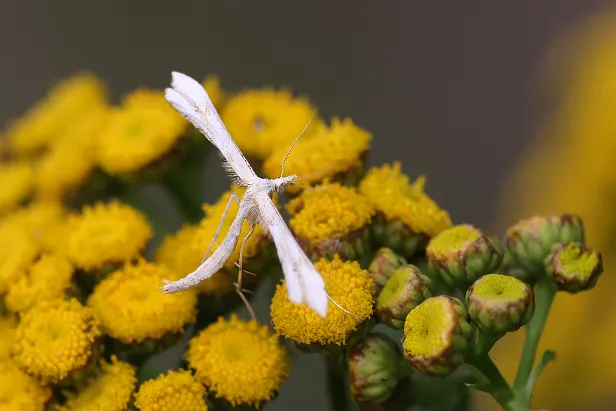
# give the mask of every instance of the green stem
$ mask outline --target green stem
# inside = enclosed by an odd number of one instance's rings
[[[557,290],[555,285],[549,278],[545,278],[539,281],[537,295],[537,301],[534,314],[526,328],[526,335],[525,342],[517,373],[515,380],[514,387],[519,390],[524,389],[527,384],[529,378],[535,361],[538,345],[548,317],[551,306]]]
[[[490,394],[501,406],[506,411],[529,411],[528,400],[517,391],[511,388],[490,357],[486,354],[482,354],[474,357],[471,364],[478,368],[490,382],[485,386],[481,390]]]
[[[345,373],[341,371],[341,368],[339,363],[335,357],[331,358],[326,358],[327,383],[331,405],[333,410],[338,411],[346,411],[350,410],[348,399],[348,393],[349,389],[347,383]]]
[[[185,220],[192,223],[196,223],[202,219],[204,215],[202,210],[203,196],[203,190],[199,175],[202,165],[196,158],[191,157],[184,160],[182,164],[171,170],[164,176],[160,182],[173,197]]]
[[[555,360],[556,356],[554,352],[550,350],[546,350],[543,354],[536,366],[532,371],[530,375],[526,385],[524,391],[528,398],[530,399],[533,393],[536,380],[539,376],[548,363]]]

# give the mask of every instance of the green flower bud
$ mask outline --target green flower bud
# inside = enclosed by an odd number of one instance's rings
[[[558,243],[569,242],[584,242],[584,230],[582,220],[575,215],[563,214],[564,215],[539,216],[522,220],[507,230],[505,243],[511,258],[512,264],[524,269],[535,277],[535,278],[543,272],[545,259],[551,251],[553,246]]]
[[[504,250],[499,241],[486,235],[472,225],[458,225],[440,233],[429,242],[426,251],[431,267],[438,272],[443,280],[450,285],[468,285],[484,274],[495,271],[500,266],[503,259]]]
[[[369,274],[373,279],[375,293],[378,293],[385,285],[393,273],[402,265],[406,264],[406,260],[392,251],[391,249],[385,247],[378,250],[372,260],[368,269]]]
[[[349,374],[351,394],[356,403],[381,403],[387,400],[396,388],[399,380],[398,368],[400,364],[401,356],[395,342],[386,335],[382,334],[371,334],[353,348],[349,354]]]
[[[410,311],[405,321],[403,343],[404,357],[417,371],[430,375],[447,375],[454,371],[465,359],[473,334],[473,327],[467,318],[468,316],[463,303],[454,297],[446,296],[438,296],[429,298]]]
[[[376,317],[383,323],[395,328],[403,328],[405,320],[409,312],[423,301],[431,296],[430,288],[431,284],[431,280],[420,271],[416,266],[410,265],[404,265],[396,270],[388,281],[383,289],[378,296],[376,306]]]
[[[500,333],[515,331],[528,322],[534,313],[534,291],[529,285],[513,277],[500,274],[489,274],[483,276],[474,282],[468,290],[466,296],[468,311],[473,322],[482,330]]]
[[[546,269],[547,275],[553,279],[559,289],[571,293],[575,293],[593,288],[603,270],[602,258],[601,254],[580,243],[570,242],[555,245],[552,251],[546,260]]]
[[[425,235],[416,233],[412,230],[400,220],[394,220],[390,221],[378,212],[372,222],[372,236],[380,246],[388,247],[398,254],[406,258],[410,258],[417,252],[425,247],[428,238]]]

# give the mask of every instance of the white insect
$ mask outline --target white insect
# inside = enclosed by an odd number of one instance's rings
[[[247,187],[244,196],[241,200],[233,193],[226,206],[225,215],[232,201],[238,201],[239,210],[222,242],[209,259],[207,258],[222,226],[223,217],[201,264],[197,269],[180,280],[168,283],[161,288],[167,293],[176,293],[194,286],[213,275],[222,268],[233,252],[238,242],[244,220],[248,221],[251,229],[244,239],[240,250],[237,292],[255,317],[241,289],[242,262],[244,247],[258,223],[271,237],[276,247],[286,281],[289,300],[296,304],[305,304],[319,315],[325,317],[328,307],[328,297],[322,277],[296,241],[269,195],[275,192],[280,192],[297,180],[297,175],[283,177],[284,165],[283,160],[281,176],[275,179],[266,179],[258,177],[226,129],[204,88],[193,78],[173,71],[171,87],[165,90],[165,95],[168,102],[200,131],[220,152],[226,161],[225,167],[237,185]]]

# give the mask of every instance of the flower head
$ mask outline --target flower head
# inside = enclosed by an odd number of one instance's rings
[[[59,233],[64,225],[65,219],[65,210],[61,202],[52,200],[48,201],[46,200],[42,201],[37,201],[31,202],[25,207],[23,207],[6,216],[6,221],[22,226],[29,232],[42,250],[51,251],[57,251],[61,248],[58,244]]]
[[[42,303],[38,305],[24,315],[17,329],[16,337],[11,352],[14,360],[22,370],[38,379],[44,384],[62,381],[68,378],[74,373],[84,369],[94,358],[99,348],[97,342],[101,336],[101,332],[98,319],[90,308],[84,307],[76,299],[66,300],[58,300]]]
[[[552,251],[546,260],[546,270],[548,274],[554,281],[559,289],[572,293],[576,293],[582,291],[592,289],[596,284],[599,277],[603,271],[603,264],[601,254],[594,250],[580,243],[571,242],[569,243],[562,243],[554,246]]]
[[[305,191],[299,196],[289,202],[287,209],[291,215],[290,226],[302,246],[315,256],[332,255],[336,252],[343,255],[348,259],[355,259],[361,255],[367,246],[367,231],[362,229],[368,226],[375,212],[371,203],[354,188],[343,186],[338,183],[319,186],[316,191]]]
[[[17,322],[14,316],[9,316],[5,317],[0,317],[0,363],[1,363],[10,359],[10,349],[15,337],[17,326]]]
[[[71,286],[71,280],[74,269],[67,259],[59,255],[49,254],[43,255],[26,270],[18,275],[14,283],[9,285],[8,292],[5,298],[5,303],[8,310],[12,312],[25,312],[41,302],[64,298]]]
[[[260,325],[255,321],[241,321],[233,314],[228,322],[221,318],[215,323],[209,326],[191,340],[187,356],[188,363],[196,372],[196,377],[201,381],[219,397],[223,398],[235,406],[242,404],[257,405],[272,398],[288,374],[290,366],[290,358],[283,346],[279,342],[277,336],[272,334],[266,326]]]
[[[88,304],[98,315],[106,333],[112,337],[126,344],[143,342],[147,340],[157,340],[169,334],[177,334],[182,332],[186,324],[194,321],[196,316],[196,294],[192,292],[166,295],[161,292],[160,287],[164,279],[175,280],[182,275],[170,271],[165,267],[146,262],[142,260],[135,264],[126,264],[124,268],[116,271],[101,281],[95,288],[88,300]]]
[[[177,371],[170,371],[166,374],[161,375],[155,379],[147,381],[141,385],[138,391],[135,395],[135,407],[141,411],[207,411],[208,409],[205,399],[205,388],[189,371],[183,370]]]
[[[411,183],[406,175],[401,173],[400,164],[396,162],[392,165],[385,165],[380,168],[374,168],[370,170],[360,184],[360,192],[366,196],[374,205],[378,212],[382,213],[388,221],[400,221],[413,232],[431,237],[452,226],[449,214],[438,206],[424,191],[424,178],[422,177]]]
[[[51,89],[47,95],[12,125],[7,132],[13,151],[19,155],[28,155],[39,151],[63,137],[76,123],[80,122],[89,111],[107,105],[107,89],[101,80],[92,74],[82,73],[70,77],[59,82]]]
[[[315,264],[316,269],[323,277],[328,295],[339,305],[355,315],[350,315],[330,302],[326,317],[321,317],[306,306],[295,304],[288,299],[286,284],[278,285],[271,306],[272,323],[277,332],[294,341],[306,344],[316,343],[323,344],[331,343],[340,345],[345,343],[352,332],[371,316],[373,304],[372,293],[372,281],[366,271],[361,269],[357,262],[343,262],[336,254],[333,260],[322,259]]]
[[[199,232],[200,228],[196,226],[186,225],[174,234],[167,236],[156,251],[153,261],[166,267],[171,271],[181,276],[183,276],[194,271],[201,263],[205,249],[196,247],[195,242],[195,237]],[[231,276],[226,271],[219,271],[209,278],[203,281],[196,287],[199,292],[208,295],[225,295],[235,290]]]
[[[285,175],[296,174],[300,177],[306,177],[306,184],[318,182],[326,178],[349,177],[350,180],[356,180],[357,176],[362,174],[363,168],[363,156],[368,151],[372,137],[370,133],[358,127],[348,118],[342,120],[334,118],[330,127],[321,126],[308,138],[299,140],[285,163]],[[276,148],[266,160],[263,167],[266,175],[270,178],[279,177],[282,163],[289,149],[288,145],[277,145]],[[293,187],[289,187],[289,191],[293,192]],[[313,173],[317,173],[309,177]]]
[[[71,216],[67,222],[68,230],[66,241],[66,254],[80,269],[89,270],[100,268],[107,264],[119,263],[136,258],[145,247],[153,233],[145,217],[138,211],[132,207],[112,200],[109,204],[98,203],[93,206],[85,206],[80,215]]]
[[[221,116],[230,133],[242,151],[247,155],[265,159],[276,147],[284,147],[287,151],[294,140],[316,115],[317,110],[304,98],[294,98],[289,90],[276,91],[270,88],[259,90],[247,90],[229,98],[221,112]],[[316,128],[316,124],[311,125],[310,129]]]
[[[398,255],[389,248],[383,247],[376,252],[368,268],[368,271],[373,280],[373,288],[376,294],[384,287],[391,276],[398,268],[406,264],[406,260],[402,257]]]
[[[34,238],[28,230],[23,226],[14,222],[9,221],[0,222],[0,295],[5,294],[9,286],[16,280],[17,276],[29,266],[39,253],[39,248]]]
[[[186,130],[187,122],[166,102],[163,92],[141,89],[133,92],[126,97],[121,107],[115,110],[111,115],[107,125],[98,136],[98,160],[102,168],[110,174],[121,174],[135,172],[161,158],[171,151]]]
[[[48,404],[52,398],[52,393],[51,389],[42,385],[34,378],[21,371],[12,361],[0,360],[0,404],[5,411],[45,411]]]
[[[101,361],[101,373],[75,394],[69,396],[65,404],[59,408],[59,410],[74,411],[87,411],[94,410],[117,411],[123,411],[127,410],[137,382],[135,367],[127,363],[120,361],[113,355],[110,363]]]
[[[17,207],[29,197],[33,188],[35,175],[33,166],[30,162],[22,161],[13,161],[15,162],[4,163],[0,164],[0,187],[3,187],[0,191],[0,212],[9,211]]]

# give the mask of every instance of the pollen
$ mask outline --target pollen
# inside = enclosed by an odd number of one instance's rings
[[[255,321],[241,321],[233,314],[228,321],[220,317],[216,323],[209,326],[191,340],[187,356],[188,363],[196,372],[196,377],[219,397],[224,398],[234,406],[243,405],[259,406],[263,402],[271,399],[278,390],[280,385],[287,377],[290,367],[290,357],[275,335],[265,325],[260,325]]]
[[[183,370],[177,371],[169,371],[166,375],[162,375],[155,379],[147,381],[142,384],[135,396],[135,407],[141,411],[207,411],[208,408],[204,398],[205,394],[205,388],[189,371]]]
[[[324,279],[327,293],[337,304],[355,315],[345,312],[330,301],[326,317],[321,317],[306,306],[292,303],[288,298],[286,284],[278,285],[271,304],[271,314],[273,326],[278,333],[294,341],[306,344],[316,343],[323,344],[331,343],[340,345],[345,344],[349,335],[371,316],[373,311],[372,282],[367,271],[361,269],[358,262],[354,261],[343,262],[336,254],[333,260],[322,259],[314,265]]]

